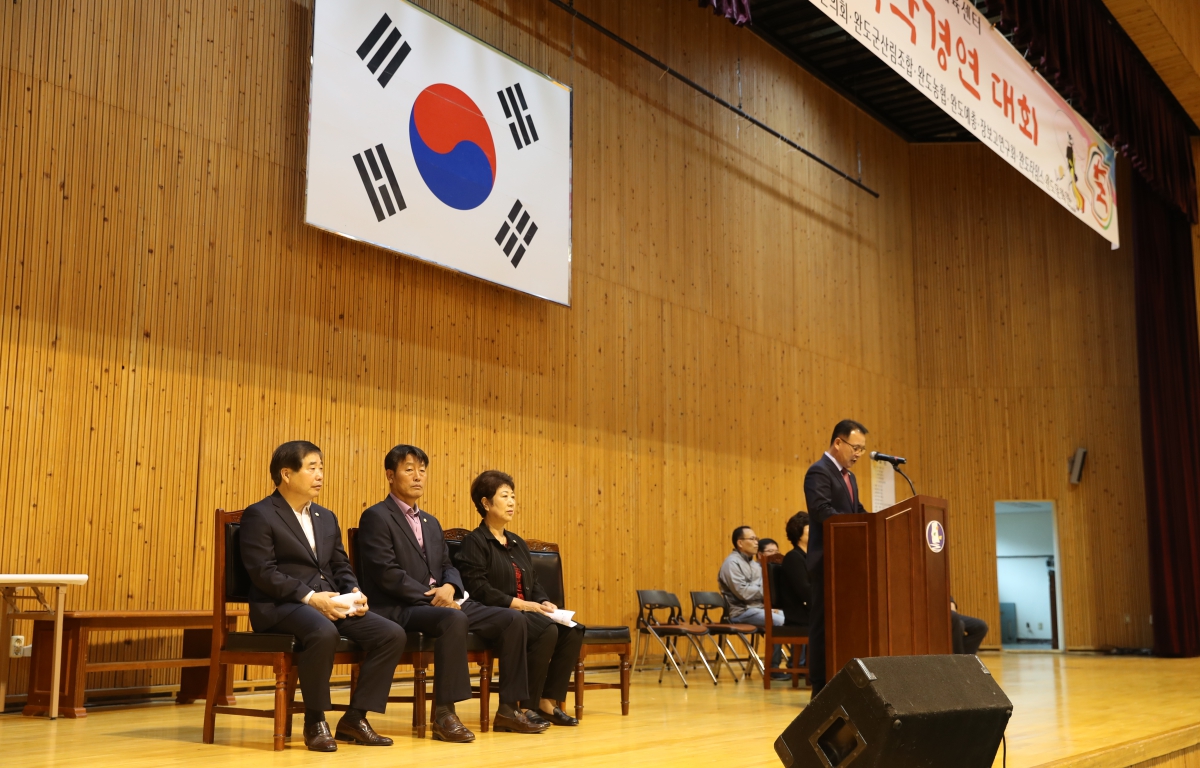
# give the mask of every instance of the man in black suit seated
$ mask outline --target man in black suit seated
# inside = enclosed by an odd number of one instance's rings
[[[419,631],[438,639],[434,648],[435,680],[435,710],[432,724],[433,738],[456,743],[472,742],[476,736],[461,723],[455,711],[455,702],[472,698],[467,658],[467,632],[474,631],[498,648],[500,663],[499,708],[494,720],[501,728],[522,733],[542,733],[549,725],[529,720],[517,703],[528,697],[526,652],[527,628],[525,618],[516,610],[487,606],[469,599],[458,603],[465,595],[461,577],[450,558],[439,521],[416,504],[423,494],[429,457],[422,449],[409,445],[397,445],[385,456],[384,469],[391,493],[384,500],[365,511],[359,523],[358,546],[363,585],[371,594],[377,611],[410,631]]]
[[[365,651],[359,683],[351,698],[350,705],[336,727],[336,737],[372,746],[389,746],[393,740],[378,735],[366,719],[366,711],[384,713],[395,668],[405,647],[406,635],[398,625],[369,611],[365,595],[360,592],[343,546],[338,521],[331,511],[313,503],[323,484],[323,453],[309,441],[291,441],[276,448],[269,469],[277,491],[244,510],[240,531],[241,554],[252,583],[249,593],[250,622],[254,631],[295,635],[301,647],[298,672],[305,708],[304,742],[310,751],[333,752],[338,747],[325,719],[325,711],[332,708],[329,687],[335,652],[341,636],[349,637]],[[353,606],[333,599],[350,592],[362,596]]]
[[[954,654],[977,654],[980,647],[988,631],[988,624],[981,619],[960,614],[955,600],[951,596],[952,650]]]
[[[829,448],[820,459],[809,468],[805,477],[804,488],[808,509],[812,522],[806,559],[811,589],[810,610],[809,667],[813,698],[817,695],[826,683],[826,672],[824,598],[823,524],[832,515],[862,513],[867,512],[860,503],[857,482],[850,469],[866,449],[866,428],[854,420],[842,420],[835,426]]]
[[[791,517],[786,524],[785,534],[794,548],[783,557],[782,568],[783,579],[779,579],[779,594],[772,602],[784,611],[785,625],[809,627],[809,615],[811,591],[809,581],[806,556],[809,538],[810,518],[806,512],[800,511]]]

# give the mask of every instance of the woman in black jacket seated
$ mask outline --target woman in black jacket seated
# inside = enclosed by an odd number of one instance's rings
[[[528,629],[527,651],[530,700],[520,703],[532,720],[538,717],[555,725],[575,726],[579,721],[563,712],[557,703],[566,699],[571,674],[579,657],[584,628],[581,624],[571,628],[554,622],[546,615],[557,610],[537,581],[529,549],[525,541],[506,529],[515,512],[514,480],[503,472],[489,470],[479,475],[471,485],[471,498],[483,519],[479,527],[464,538],[457,562],[465,587],[473,599],[487,605],[524,611]]]
[[[806,559],[810,522],[810,517],[806,512],[800,511],[791,517],[786,524],[786,535],[794,548],[784,556],[782,567],[782,577],[778,584],[778,595],[773,595],[773,606],[784,610],[785,624],[808,627],[810,592]]]

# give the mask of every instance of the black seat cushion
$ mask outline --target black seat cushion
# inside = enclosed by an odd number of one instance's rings
[[[288,634],[250,632],[237,632],[228,634],[226,645],[226,650],[232,652],[277,653],[289,653],[302,651],[303,649],[296,637]],[[341,653],[350,652],[360,652],[361,648],[356,643],[342,636],[335,652]]]
[[[467,639],[466,648],[468,652],[480,652],[488,650],[488,645],[485,639],[475,632],[468,632]]]
[[[606,644],[631,643],[631,634],[628,626],[587,626],[584,633],[584,644]]]

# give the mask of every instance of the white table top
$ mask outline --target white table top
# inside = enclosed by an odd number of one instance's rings
[[[0,586],[47,586],[70,585],[81,585],[86,584],[89,578],[87,574],[0,574]]]

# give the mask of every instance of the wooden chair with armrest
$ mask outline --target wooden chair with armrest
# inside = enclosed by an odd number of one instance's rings
[[[251,583],[240,554],[240,527],[243,510],[229,511],[217,509],[214,533],[214,573],[212,646],[202,736],[203,743],[212,744],[215,739],[215,716],[219,714],[273,718],[273,749],[283,751],[286,738],[292,733],[292,716],[304,712],[303,705],[294,702],[298,670],[298,654],[302,649],[294,635],[254,632],[230,632],[228,624],[227,603],[247,603]],[[252,709],[218,704],[218,693],[227,690],[230,665],[264,665],[273,669],[275,679],[274,708],[269,710]],[[338,645],[333,663],[358,665],[361,661],[361,649],[344,636]],[[334,709],[346,709],[345,705],[334,705]]]
[[[801,646],[808,646],[808,628],[804,626],[784,625],[776,627],[771,619],[773,602],[773,595],[779,594],[779,581],[783,576],[783,555],[778,553],[770,556],[758,555],[763,572],[763,593],[765,618],[763,631],[765,637],[764,658],[772,659],[774,644],[785,644],[790,646],[790,666],[778,668],[768,666],[763,674],[764,688],[769,690],[771,686],[771,674],[778,672],[791,674],[792,688],[798,688],[800,677],[805,677],[807,686],[808,667],[806,658],[804,666],[799,663]]]
[[[414,663],[414,696],[389,696],[388,702],[414,702],[414,724],[420,736],[424,736],[430,714],[427,709],[427,666],[433,663],[433,648],[437,638],[424,637],[423,633],[406,631],[411,639],[414,634],[420,638],[421,655],[418,659],[420,666]],[[478,690],[490,690],[490,664],[485,670],[485,661],[490,659],[490,652],[483,643],[482,639],[472,633],[468,633],[468,662],[480,663],[481,675],[481,682],[478,689],[473,686],[473,696]],[[347,528],[348,554],[352,568],[357,576],[359,574],[358,527]],[[490,728],[489,716],[488,697],[484,694],[481,698],[481,731],[485,732]],[[429,707],[434,704],[430,700]]]
[[[576,665],[574,682],[575,704],[575,717],[580,720],[583,716],[583,691],[588,690],[620,688],[621,692],[622,715],[629,715],[630,654],[631,640],[629,628],[624,626],[586,626],[584,640]],[[536,575],[551,601],[563,608],[564,592],[561,559],[557,544],[527,539]],[[621,658],[620,683],[587,682],[584,661],[588,654],[615,653]],[[452,558],[456,563],[462,540],[471,532],[466,529],[454,528],[445,531],[444,535]],[[560,708],[565,709],[565,702],[559,702]]]
[[[629,715],[629,696],[631,665],[632,637],[628,626],[585,625],[584,638],[576,665],[574,681],[575,717],[582,720],[584,709],[584,690],[617,689],[621,691],[622,715]],[[538,581],[542,584],[551,602],[561,608],[565,608],[565,592],[562,562],[558,544],[531,539],[527,540]],[[619,683],[595,682],[586,682],[585,660],[588,655],[615,654],[620,658]],[[565,702],[560,702],[560,708],[565,707]]]
[[[720,592],[691,591],[690,595],[692,604],[692,611],[689,619],[691,623],[705,626],[716,647],[718,660],[724,663],[734,677],[735,682],[740,682],[741,677],[749,677],[755,664],[761,667],[762,663],[755,650],[751,639],[758,628],[753,625],[733,623],[728,620],[726,602]],[[746,657],[738,656],[730,637],[739,637],[747,652]],[[739,662],[743,674],[739,677],[730,664],[730,658]],[[720,609],[719,619],[715,619],[709,614]],[[723,652],[722,643],[728,648],[729,657]],[[717,675],[719,678],[720,668],[718,663]]]

